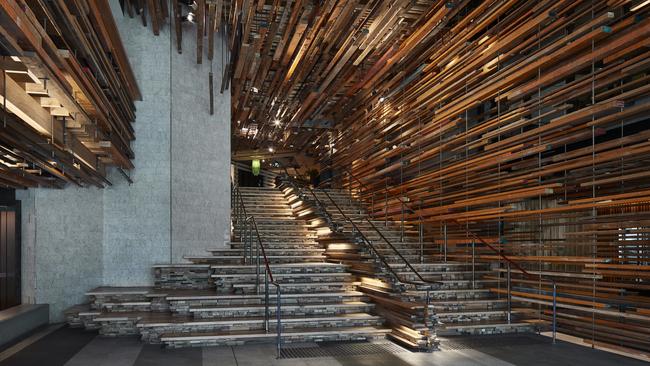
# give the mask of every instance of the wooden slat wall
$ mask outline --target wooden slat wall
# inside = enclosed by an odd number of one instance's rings
[[[23,1],[8,0],[0,3],[0,36],[3,45],[2,68],[3,75],[0,87],[0,111],[3,127],[0,131],[0,185],[19,188],[42,186],[47,187],[62,187],[66,184],[103,186],[110,183],[105,178],[105,167],[111,164],[127,170],[133,167],[131,160],[135,157],[129,143],[135,138],[132,124],[135,119],[134,100],[140,99],[140,93],[106,0],[94,1],[83,0]]]
[[[499,255],[475,238],[480,237],[539,277],[535,281],[514,271],[513,284],[519,297],[539,308],[539,318],[549,320],[551,282],[547,274],[559,281],[559,330],[597,342],[608,342],[650,352],[650,182],[648,173],[650,158],[650,78],[650,7],[639,1],[546,1],[454,2],[452,8],[430,8],[428,21],[422,22],[401,42],[388,49],[335,107],[336,130],[320,134],[312,143],[324,169],[331,169],[338,175],[349,169],[366,187],[346,177],[337,183],[355,189],[375,216],[425,226],[427,235],[441,251],[438,260],[443,260],[444,227],[447,227],[448,260],[471,262],[473,242],[476,262],[493,262],[505,277],[506,265]],[[493,289],[503,295],[504,288]]]

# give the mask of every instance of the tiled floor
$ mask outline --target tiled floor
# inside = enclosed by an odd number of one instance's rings
[[[554,345],[545,337],[531,336],[530,341],[520,342],[508,342],[509,338],[502,338],[504,345],[494,340],[487,342],[473,342],[478,348],[473,349],[461,346],[449,347],[445,350],[429,353],[393,352],[382,352],[374,354],[310,358],[276,359],[273,344],[208,348],[164,349],[159,346],[142,344],[137,338],[104,338],[81,330],[62,328],[43,337],[9,357],[7,352],[0,353],[0,366],[28,366],[35,365],[68,366],[229,366],[277,365],[298,366],[343,366],[362,365],[373,366],[468,365],[547,365],[551,366],[572,365],[598,366],[603,365],[648,365],[644,362],[560,341]]]

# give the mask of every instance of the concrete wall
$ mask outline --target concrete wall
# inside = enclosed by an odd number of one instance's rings
[[[220,39],[216,39],[215,58],[212,67],[215,83],[215,114],[209,116],[208,74],[211,66],[206,57],[201,65],[196,64],[195,35],[186,33],[182,55],[177,54],[169,24],[163,27],[159,36],[154,36],[151,30],[143,27],[139,19],[122,16],[118,0],[110,0],[113,13],[144,99],[136,103],[136,140],[131,144],[136,156],[134,169],[130,174],[134,183],[130,185],[118,171],[110,169],[108,179],[113,185],[104,189],[69,187],[63,190],[38,189],[17,193],[23,207],[23,295],[25,303],[51,303],[51,321],[60,321],[62,309],[84,300],[83,293],[98,285],[126,286],[133,285],[150,285],[152,281],[151,264],[178,262],[187,254],[205,254],[205,248],[223,246],[229,235],[230,192],[230,92],[219,93],[222,72]]]
[[[62,311],[72,305],[84,302],[84,292],[103,283],[102,243],[103,237],[103,191],[96,188],[86,188],[70,187],[64,190],[53,190],[39,189],[17,192],[17,199],[21,200],[22,218],[22,289],[23,303],[50,303],[50,319],[55,322],[63,320]]]

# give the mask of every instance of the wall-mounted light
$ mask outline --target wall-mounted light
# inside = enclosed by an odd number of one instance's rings
[[[190,12],[182,18],[182,21],[186,21],[190,23],[195,23],[196,16],[195,15],[193,12]]]
[[[254,176],[258,176],[260,172],[261,168],[261,165],[259,160],[257,159],[253,160],[252,159],[252,164],[251,166],[252,172]]]

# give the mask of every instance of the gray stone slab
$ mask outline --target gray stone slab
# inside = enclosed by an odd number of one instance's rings
[[[232,347],[203,347],[202,352],[203,366],[238,366],[237,361],[235,357],[234,351]]]
[[[137,337],[121,338],[112,338],[96,337],[64,365],[67,366],[86,366],[90,365],[97,366],[132,366],[138,357],[143,345]]]
[[[162,348],[156,345],[144,345],[134,365],[135,366],[203,366],[203,354],[201,348],[169,349]]]

